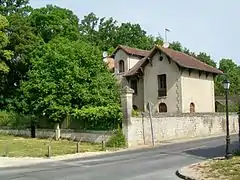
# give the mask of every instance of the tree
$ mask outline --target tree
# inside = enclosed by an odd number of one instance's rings
[[[213,62],[215,61],[211,59],[210,55],[207,55],[207,53],[201,52],[196,56],[197,59],[213,67],[216,67],[216,62]]]
[[[231,59],[221,59],[219,63],[219,69],[225,73],[226,77],[219,77],[219,81],[221,81],[221,82],[227,77],[230,81],[231,83],[230,94],[234,95],[235,94],[240,94],[240,78],[239,73],[240,75],[239,66]],[[222,88],[221,94],[225,93],[224,92],[224,89]],[[220,84],[219,85],[220,87]]]
[[[147,49],[148,50],[152,48],[154,44],[154,40],[151,37],[147,36],[146,31],[143,30],[139,24],[132,24],[128,22],[129,23],[122,23],[119,27],[117,31],[116,45],[123,44],[121,45],[126,45],[132,47],[143,49]]]
[[[9,40],[6,32],[6,28],[9,24],[7,20],[4,16],[0,15],[0,40],[1,38],[0,45],[0,74],[4,74],[8,72],[9,70],[9,68],[6,63],[7,62],[5,61],[10,59],[12,54],[11,51],[9,51],[5,49],[7,45],[9,42]]]
[[[38,9],[34,9],[30,16],[30,21],[32,28],[33,26],[35,31],[34,31],[36,35],[41,37],[46,43],[50,41],[52,39],[56,37],[65,37],[70,39],[71,40],[75,40],[79,39],[79,30],[78,23],[79,21],[77,16],[71,11],[70,10],[51,5],[46,5],[48,6]]]
[[[42,116],[43,112],[52,122],[60,122],[69,115],[73,113],[75,109],[79,109],[91,107],[108,106],[112,104],[119,104],[119,94],[116,81],[112,74],[107,69],[101,59],[101,51],[96,47],[84,42],[80,41],[71,42],[71,41],[65,38],[56,38],[35,51],[35,57],[32,62],[33,66],[31,71],[28,73],[29,77],[29,81],[23,81],[21,87],[22,96],[15,101],[19,111],[28,114],[33,114],[37,116]]]
[[[99,40],[98,32],[99,18],[92,12],[85,16],[84,17],[81,21],[80,25],[79,26],[80,33],[86,41],[90,43],[95,45],[98,44]]]
[[[4,97],[4,101],[1,102],[1,107],[5,108],[14,96],[16,96],[16,91],[20,86],[20,80],[28,79],[26,74],[31,67],[30,60],[32,51],[42,44],[44,42],[33,33],[33,27],[30,26],[28,17],[25,17],[18,14],[13,14],[8,16],[9,22],[9,27],[7,28],[9,39],[9,43],[5,48],[15,53],[11,57],[7,62],[9,68],[9,72],[4,78],[4,89],[0,92]]]
[[[174,41],[171,43],[169,48],[170,48],[176,51],[183,52],[183,48],[181,43],[177,41]]]
[[[20,14],[26,16],[31,11],[31,7],[29,5],[29,0],[0,0],[0,14],[7,16],[14,14]]]
[[[0,101],[1,104],[4,100],[3,95],[2,91],[3,92],[5,81],[6,76],[10,69],[7,64],[7,60],[8,62],[10,60],[12,55],[12,51],[6,50],[6,46],[8,45],[9,41],[6,31],[7,25],[8,27],[8,22],[6,18],[4,16],[0,15],[0,85],[0,93],[1,91],[0,98],[1,98]]]
[[[91,13],[86,16],[84,16],[84,18],[81,22],[79,26],[80,32],[81,34],[87,42],[91,43],[91,44],[99,46],[102,51],[105,51],[116,48],[120,44],[129,46],[142,49],[147,49],[147,50],[151,49],[154,45],[154,40],[155,38],[152,36],[148,36],[144,30],[143,30],[139,24],[125,23],[123,23],[119,26],[117,26],[117,21],[112,18],[108,18],[108,19],[104,17],[102,18],[97,17],[94,13]],[[158,41],[161,39],[156,39]]]

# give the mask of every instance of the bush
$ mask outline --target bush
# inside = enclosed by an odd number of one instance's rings
[[[116,104],[117,105],[112,105],[95,107],[91,107],[83,108],[79,110],[75,110],[74,115],[75,121],[80,121],[82,125],[83,123],[86,130],[108,130],[117,128],[117,127],[121,122],[122,124],[122,114],[121,110],[120,105]]]
[[[0,111],[0,126],[10,126],[13,121],[15,121],[15,115],[12,113],[5,111]]]
[[[138,117],[140,113],[139,112],[139,111],[132,109],[132,116],[134,117]]]
[[[114,133],[114,135],[110,137],[109,141],[107,141],[106,146],[107,147],[119,147],[121,148],[126,146],[126,140],[124,135],[121,129],[119,127]]]
[[[13,128],[26,128],[30,126],[31,118],[31,117],[23,115],[18,114],[13,112],[4,111],[0,111],[0,126],[4,127]]]

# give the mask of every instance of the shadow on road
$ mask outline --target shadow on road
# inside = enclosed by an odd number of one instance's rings
[[[211,158],[220,157],[225,155],[225,150],[226,146],[225,145],[221,145],[221,146],[214,147],[210,147],[194,149],[184,151],[184,153],[191,155],[207,158]],[[232,143],[231,141],[230,148],[230,152],[234,152],[232,151],[237,150],[238,146],[238,142],[237,141],[233,141]]]

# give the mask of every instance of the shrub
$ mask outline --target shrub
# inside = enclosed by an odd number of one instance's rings
[[[13,128],[26,128],[30,126],[31,117],[19,114],[12,112],[4,111],[0,111],[0,126],[4,127]]]
[[[117,127],[121,122],[122,124],[122,114],[121,110],[120,105],[116,104],[112,105],[95,107],[86,107],[79,110],[75,110],[74,113],[74,117],[75,121],[80,121],[85,127],[85,129],[94,130],[107,130],[117,128]]]
[[[114,133],[114,135],[110,137],[111,138],[107,141],[106,146],[107,147],[119,147],[121,148],[126,146],[126,140],[124,135],[121,129],[119,127]]]
[[[132,109],[132,116],[134,117],[138,117],[139,115],[139,111]]]
[[[12,113],[5,111],[0,111],[0,126],[10,126],[10,125],[14,120],[15,122],[15,115]]]

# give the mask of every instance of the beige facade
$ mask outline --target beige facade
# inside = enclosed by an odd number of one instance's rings
[[[169,55],[161,52],[156,52],[149,56],[147,60],[142,59],[139,56],[127,53],[124,50],[120,49],[114,53],[115,65],[115,72],[116,76],[123,80],[124,84],[132,88],[132,80],[137,80],[137,85],[134,86],[136,92],[133,96],[133,105],[140,110],[146,110],[147,103],[151,102],[154,106],[153,112],[159,112],[161,108],[159,105],[166,105],[166,112],[175,113],[182,113],[197,112],[195,113],[215,112],[214,82],[214,76],[217,74],[190,68],[180,67],[178,63],[170,58]],[[159,95],[159,75],[166,75],[166,90],[165,95]],[[138,65],[139,61],[146,61],[147,63],[143,66],[141,66],[142,73],[135,74],[130,76],[124,76]],[[119,62],[124,60],[124,72],[119,72]]]

